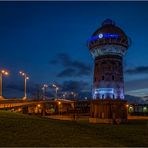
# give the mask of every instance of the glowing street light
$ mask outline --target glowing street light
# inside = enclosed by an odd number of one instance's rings
[[[7,75],[6,76],[9,74],[8,71],[4,70],[0,70],[0,100],[3,100],[4,98],[2,95],[2,83],[3,75]]]
[[[129,106],[129,104],[126,104],[127,109]]]
[[[63,95],[64,100],[65,99],[67,94],[66,91]]]
[[[61,105],[61,103],[62,102],[58,101],[58,105]]]
[[[24,95],[23,100],[26,100],[27,98],[26,86],[27,84],[26,85],[28,78],[29,80],[29,78],[26,73],[25,73],[21,71],[19,72],[24,78]]]
[[[73,94],[74,100],[77,94],[73,92],[71,92],[72,96]]]
[[[57,91],[59,90],[59,86],[58,88],[55,84],[51,85],[54,87],[56,92],[55,97],[56,98],[57,98],[57,94],[58,92]]]
[[[46,90],[48,87],[47,83],[46,85],[45,83],[42,88],[43,92],[43,100],[45,100]]]
[[[38,104],[37,107],[40,108],[41,106],[41,104]]]

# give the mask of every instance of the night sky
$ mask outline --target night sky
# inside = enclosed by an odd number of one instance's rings
[[[28,82],[28,90],[30,90],[37,84],[41,85],[45,83],[50,84],[55,83],[60,86],[60,91],[74,91],[80,93],[84,93],[91,92],[93,73],[93,59],[90,54],[86,43],[95,30],[100,27],[102,22],[107,18],[109,18],[115,21],[117,26],[121,27],[132,40],[132,44],[127,53],[124,59],[124,67],[125,93],[127,94],[139,96],[148,96],[148,47],[148,2],[71,2],[29,2],[0,2],[0,66],[1,70],[3,68],[7,69],[10,73],[9,77],[4,77],[3,86],[4,87],[3,92],[4,96],[9,97],[19,97],[23,96],[23,78],[17,73],[21,70],[23,70],[29,75],[30,79]]]

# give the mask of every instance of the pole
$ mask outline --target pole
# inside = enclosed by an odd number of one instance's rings
[[[43,100],[45,100],[45,87],[43,86],[42,90],[43,88]]]
[[[2,97],[2,73],[0,73],[0,97]]]
[[[25,74],[25,76],[24,79],[25,77],[24,82],[24,99],[28,98],[27,97],[26,90],[26,82],[27,78]]]
[[[45,86],[44,93],[44,101],[46,97],[46,88]]]
[[[56,100],[57,98],[57,90],[58,90],[56,86]]]

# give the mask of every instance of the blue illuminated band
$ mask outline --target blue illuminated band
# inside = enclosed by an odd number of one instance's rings
[[[114,99],[121,98],[119,99],[124,99],[123,89],[122,91],[121,89],[119,94],[118,94],[116,89],[114,88],[97,88],[95,89],[94,89],[93,93],[93,97],[95,100],[97,96],[101,99],[105,98],[109,98],[107,97]]]
[[[108,33],[104,34],[100,33],[99,35],[91,37],[89,40],[90,41],[95,41],[95,40],[104,38],[105,39],[112,38],[116,38],[116,39],[120,37],[120,35],[116,34],[112,34]]]

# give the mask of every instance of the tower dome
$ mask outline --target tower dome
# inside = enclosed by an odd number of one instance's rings
[[[115,54],[115,53],[122,56],[123,55],[124,55],[126,51],[130,44],[130,40],[129,39],[122,29],[117,26],[116,26],[115,22],[109,19],[105,19],[107,20],[103,21],[102,26],[95,31],[92,35],[88,42],[88,46],[94,58],[95,57],[100,55],[111,54]]]

